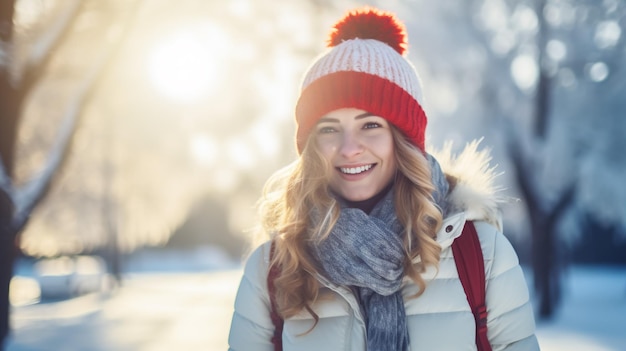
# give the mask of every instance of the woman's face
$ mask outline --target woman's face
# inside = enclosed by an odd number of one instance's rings
[[[373,115],[363,110],[351,108],[345,108],[332,111],[321,118],[317,124],[313,135],[316,139],[317,148],[332,167],[329,182],[331,189],[349,201],[360,201],[368,199],[382,191],[391,181],[396,171],[394,143],[390,124],[384,118]]]

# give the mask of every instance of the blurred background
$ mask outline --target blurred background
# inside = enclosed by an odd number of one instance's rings
[[[428,117],[427,141],[433,149],[449,148],[456,153],[473,140],[480,139],[479,149],[491,151],[503,196],[512,199],[503,206],[505,232],[520,256],[535,302],[539,340],[544,350],[626,350],[626,121],[626,2],[619,0],[393,0],[381,1],[326,0],[218,1],[196,0],[0,0],[0,342],[9,350],[97,350],[224,349],[242,261],[257,240],[255,203],[268,176],[296,158],[293,113],[302,73],[324,49],[329,28],[349,9],[367,4],[395,12],[408,28],[409,58],[421,74]]]

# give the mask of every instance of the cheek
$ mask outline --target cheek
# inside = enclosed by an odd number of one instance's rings
[[[374,149],[378,151],[379,156],[384,160],[388,162],[394,162],[394,154],[395,150],[393,142],[391,135],[385,135],[377,140]]]
[[[392,173],[395,172],[397,166],[395,158],[395,149],[392,141],[386,142],[388,143],[383,143],[380,147],[381,152],[379,155],[382,159],[388,172]]]
[[[318,140],[317,143],[317,148],[319,152],[326,160],[330,161],[334,154],[336,153],[337,147],[332,141],[333,140]]]

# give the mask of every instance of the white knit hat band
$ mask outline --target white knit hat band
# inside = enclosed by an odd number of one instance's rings
[[[328,74],[343,71],[355,71],[375,75],[388,80],[399,86],[410,94],[418,101],[422,102],[422,92],[420,80],[413,65],[388,45],[377,40],[369,39],[354,39],[345,41],[333,48],[317,59],[305,77],[302,86],[303,90],[314,81]]]

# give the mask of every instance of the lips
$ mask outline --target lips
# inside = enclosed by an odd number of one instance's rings
[[[369,170],[373,168],[376,164],[366,164],[368,165],[364,165],[353,167],[338,167],[338,169],[341,173],[349,175],[353,175],[360,174]]]

